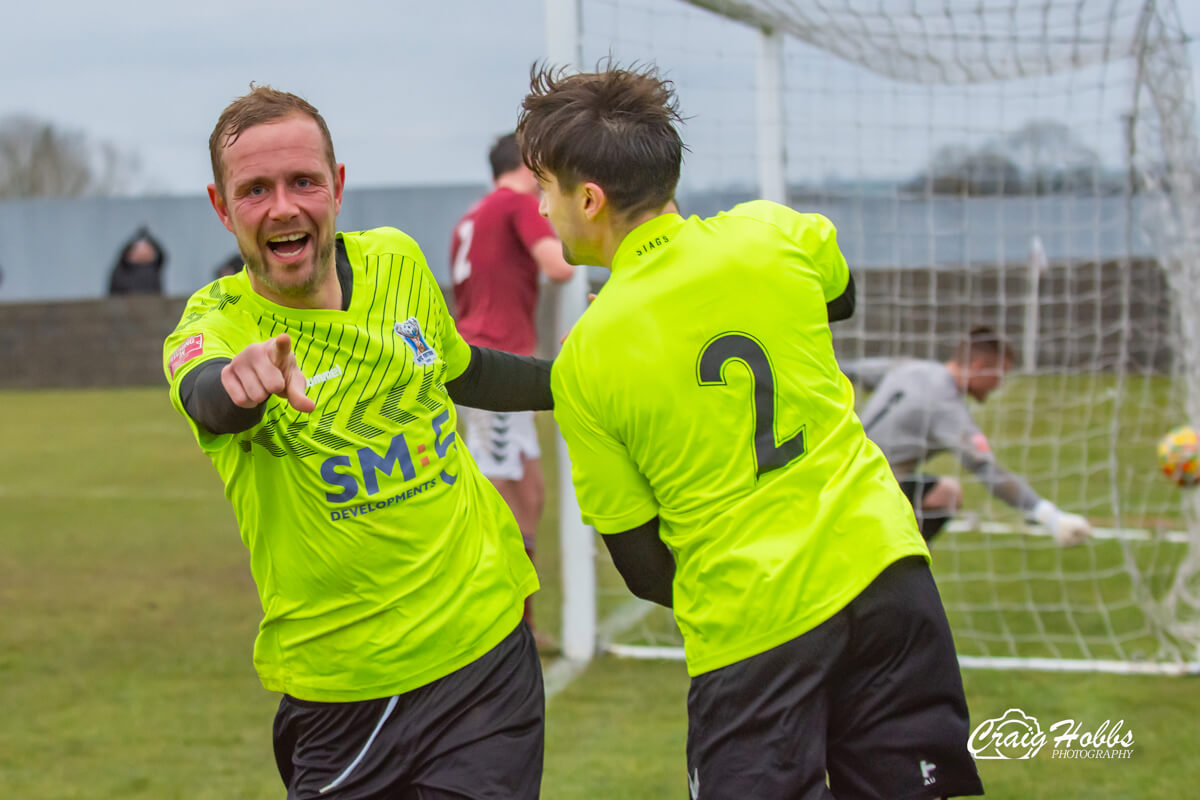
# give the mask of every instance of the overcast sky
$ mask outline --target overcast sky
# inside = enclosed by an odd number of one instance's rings
[[[531,63],[545,55],[544,0],[349,0],[341,4],[267,0],[209,0],[183,5],[152,0],[66,1],[9,3],[0,53],[0,115],[27,113],[111,142],[140,157],[144,190],[174,194],[200,194],[211,177],[206,140],[221,109],[254,81],[299,93],[319,108],[329,123],[350,187],[486,182],[485,151],[492,137],[513,127]],[[659,63],[679,80],[684,111],[692,114],[685,181],[700,187],[753,177],[752,117],[753,35],[711,23],[702,12],[680,12],[676,0],[638,0],[662,11],[611,26],[622,38],[612,43],[605,21],[612,3],[594,2],[590,17],[599,23],[585,43],[585,58],[611,50],[623,59],[644,57],[653,37],[647,26],[683,29],[678,39],[654,41]],[[821,86],[829,95],[821,114],[789,108],[789,123],[798,131],[874,108],[901,127],[914,114],[912,144],[892,153],[886,165],[867,158],[901,136],[881,135],[874,124],[841,131],[816,169],[828,174],[904,173],[938,138],[944,143],[955,136],[894,88],[881,89],[852,72],[822,68],[793,76],[789,59],[789,83]],[[1179,0],[1185,28],[1200,34],[1200,1]],[[1030,109],[1013,109],[995,125],[1010,125],[1031,114],[1048,113],[1030,103]],[[789,160],[799,165],[805,144],[789,142]],[[995,100],[982,96],[981,114],[994,113]],[[1050,112],[1064,101],[1049,96],[1041,101]],[[1104,154],[1118,143],[1088,142]],[[1196,71],[1200,55],[1194,44],[1189,50]]]

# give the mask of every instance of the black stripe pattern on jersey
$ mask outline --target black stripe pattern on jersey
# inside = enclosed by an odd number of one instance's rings
[[[366,439],[381,437],[388,431],[366,420],[369,409],[379,417],[402,426],[418,421],[419,416],[401,408],[403,398],[421,370],[415,402],[431,412],[439,412],[443,404],[433,396],[434,387],[442,383],[447,366],[440,358],[436,365],[419,367],[407,358],[407,346],[391,327],[413,315],[419,319],[429,339],[443,341],[444,326],[453,324],[445,314],[431,320],[432,304],[429,292],[441,290],[431,286],[415,260],[402,256],[386,255],[382,257],[369,255],[365,260],[363,290],[372,287],[365,319],[378,318],[378,352],[372,360],[357,358],[347,364],[341,375],[310,388],[309,394],[318,404],[323,396],[337,397],[337,404],[318,415],[297,413],[284,401],[275,401],[269,410],[275,413],[237,440],[241,451],[249,454],[255,444],[274,457],[314,455],[318,452],[299,438],[307,429],[313,442],[333,450],[352,449],[356,444],[333,429],[339,418],[345,418],[344,431]],[[319,327],[316,323],[297,323],[270,313],[258,317],[258,327],[273,336],[286,331],[292,336],[298,361],[308,364],[314,375],[334,367],[339,353],[355,353],[360,335],[370,335],[354,324],[327,323]],[[340,390],[358,380],[364,369],[369,370],[347,418],[343,413],[348,394]],[[390,387],[384,384],[397,359],[402,360]],[[315,366],[310,355],[319,346]],[[390,275],[386,283],[379,281],[380,274]],[[374,345],[366,343],[367,352]]]

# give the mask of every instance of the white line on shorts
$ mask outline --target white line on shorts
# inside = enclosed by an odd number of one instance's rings
[[[329,784],[319,790],[319,793],[323,794],[344,782],[349,775],[365,756],[382,727],[398,703],[398,696],[393,696],[390,700],[375,728],[357,756],[342,773]]]

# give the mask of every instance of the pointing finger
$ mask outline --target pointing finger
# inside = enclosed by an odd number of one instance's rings
[[[306,395],[306,379],[302,372],[294,363],[288,374],[285,396],[291,406],[298,411],[309,413],[315,410],[315,402]]]
[[[268,353],[270,359],[274,365],[282,371],[284,371],[288,363],[292,351],[290,335],[283,333],[273,338],[270,342]]]

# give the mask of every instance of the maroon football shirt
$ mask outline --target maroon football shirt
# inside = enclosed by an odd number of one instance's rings
[[[550,223],[538,213],[538,197],[499,187],[473,206],[455,227],[451,245],[451,275],[457,308],[456,321],[458,330],[468,343],[524,355],[531,355],[536,347],[535,311],[538,295],[538,268],[530,250],[538,240],[555,235]]]

